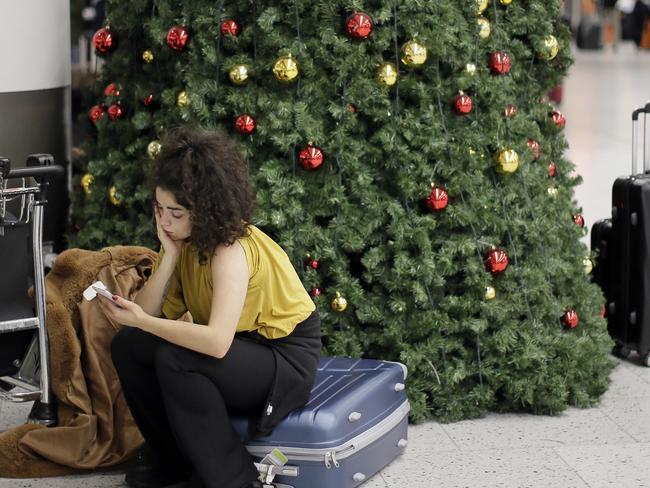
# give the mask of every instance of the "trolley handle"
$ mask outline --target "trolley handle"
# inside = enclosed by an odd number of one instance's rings
[[[36,178],[60,175],[64,175],[64,168],[58,164],[53,166],[43,167],[19,168],[10,171],[7,178],[23,178],[32,177]]]
[[[54,165],[54,159],[52,155],[46,154],[32,154],[27,156],[26,167],[22,168],[11,169],[11,163],[8,158],[0,156],[0,178],[4,179],[21,178],[25,178],[32,177],[38,180],[45,177],[63,175],[65,171],[63,167],[59,165]]]
[[[17,168],[9,171],[8,178],[22,178],[33,177],[40,183],[41,179],[51,176],[62,175],[64,174],[64,168],[58,165],[54,165],[54,159],[52,155],[48,154],[32,154],[27,156],[25,168]]]
[[[9,159],[4,157],[0,156],[0,179],[7,179],[10,171],[10,168],[11,164]]]
[[[0,208],[0,213],[4,218],[4,198],[7,193],[17,196],[31,193],[35,195],[35,203],[39,205],[43,205],[47,203],[47,189],[49,185],[49,178],[53,176],[65,175],[65,168],[59,165],[54,165],[54,157],[49,154],[39,153],[26,156],[26,168],[21,168],[11,169],[11,163],[9,159],[4,157],[0,157],[0,198],[3,204]],[[21,188],[6,189],[5,185],[8,179],[22,178],[23,179],[32,177],[37,185]],[[4,221],[3,217],[0,221],[0,228]]]

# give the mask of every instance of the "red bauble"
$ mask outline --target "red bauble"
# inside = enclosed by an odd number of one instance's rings
[[[110,96],[119,97],[120,95],[120,90],[119,86],[115,83],[109,83],[104,90],[104,95],[106,96]]]
[[[256,124],[255,120],[249,115],[244,113],[238,116],[235,121],[235,127],[237,131],[241,134],[246,135],[251,134],[255,130]]]
[[[89,119],[95,126],[99,119],[100,119],[105,115],[105,111],[103,107],[99,105],[93,105],[95,106],[91,107],[88,113]]]
[[[556,110],[553,110],[550,114],[551,119],[557,128],[561,129],[565,128],[566,120],[562,113]]]
[[[302,168],[308,171],[312,171],[317,169],[323,164],[324,156],[322,151],[318,146],[309,145],[301,150],[299,154],[299,162]]]
[[[437,187],[433,186],[430,195],[426,197],[425,202],[428,208],[432,212],[441,212],[447,207],[448,203],[448,194],[446,190],[441,187]]]
[[[457,114],[464,115],[468,114],[472,111],[473,107],[473,103],[472,99],[468,95],[461,93],[454,98],[454,106]]]
[[[507,269],[508,265],[508,257],[506,252],[500,249],[493,249],[488,252],[485,262],[486,269],[493,274],[498,274],[503,273]]]
[[[555,177],[556,173],[556,164],[552,162],[548,164],[548,172],[550,177]]]
[[[220,28],[221,35],[226,36],[228,35],[233,36],[238,36],[240,32],[240,26],[236,21],[232,19],[228,19],[221,23]]]
[[[320,264],[318,260],[314,259],[310,259],[308,262],[308,266],[315,270],[317,270],[320,266]]]
[[[373,27],[373,22],[370,16],[362,12],[356,12],[348,17],[346,24],[347,33],[351,37],[357,39],[365,39],[372,33]]]
[[[320,288],[316,287],[313,287],[309,293],[312,298],[316,298],[320,296],[322,292]]]
[[[189,40],[189,34],[187,30],[184,26],[174,26],[169,29],[166,37],[166,41],[168,46],[172,49],[179,52],[184,50]]]
[[[142,104],[148,107],[152,105],[154,101],[154,97],[153,94],[148,94],[143,100]]]
[[[579,323],[579,317],[576,311],[572,309],[568,309],[563,315],[561,319],[566,328],[572,329],[576,328]]]
[[[539,159],[540,155],[540,145],[538,141],[532,139],[528,139],[527,144],[529,148],[533,151],[535,155],[535,159]]]
[[[508,118],[510,118],[517,114],[517,109],[514,105],[510,104],[506,106],[506,108],[504,110],[504,115]]]
[[[107,54],[115,48],[117,44],[116,38],[108,28],[101,28],[95,32],[92,39],[93,46],[95,47],[97,53],[101,55]]]
[[[605,304],[603,304],[601,310],[601,316],[602,318],[606,318],[607,317],[607,313]]]
[[[576,225],[577,225],[581,228],[584,228],[585,222],[584,218],[582,215],[578,214],[573,216],[573,219]]]
[[[490,69],[493,74],[500,75],[504,75],[509,73],[511,68],[511,61],[510,56],[507,52],[503,51],[496,51],[490,55],[489,64]]]
[[[107,111],[110,119],[114,121],[123,116],[123,111],[122,107],[118,104],[113,104],[108,107]]]
[[[355,105],[351,103],[349,103],[348,106],[348,111],[351,113],[356,113],[357,109]]]

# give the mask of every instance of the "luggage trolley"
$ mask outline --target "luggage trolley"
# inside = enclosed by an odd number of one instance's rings
[[[46,202],[46,192],[49,177],[64,173],[63,167],[54,165],[52,156],[48,154],[34,154],[27,157],[26,167],[12,170],[9,159],[0,157],[0,399],[16,402],[35,401],[28,418],[28,422],[49,425],[56,425],[56,408],[50,385],[48,336],[46,326],[46,314],[42,238],[43,207]],[[21,186],[8,188],[8,180],[21,180]],[[33,284],[33,298],[28,297],[27,288]],[[18,209],[15,216],[10,210]]]

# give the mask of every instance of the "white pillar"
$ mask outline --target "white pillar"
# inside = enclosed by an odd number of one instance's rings
[[[70,0],[0,0],[0,111],[0,155],[10,159],[14,168],[24,166],[27,155],[33,153],[48,153],[53,155],[56,163],[69,168],[71,140],[71,118],[70,87],[71,82],[70,41]],[[68,170],[68,177],[52,181],[48,194],[43,231],[46,253],[50,247],[61,248],[67,212],[70,177]]]
[[[0,17],[2,24],[0,31],[0,93],[40,90],[68,86],[70,85],[70,9],[69,0],[22,0],[0,2]]]

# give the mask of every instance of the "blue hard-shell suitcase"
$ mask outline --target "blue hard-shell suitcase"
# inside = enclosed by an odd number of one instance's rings
[[[270,436],[246,440],[246,447],[255,458],[261,459],[276,448],[288,459],[284,470],[288,475],[278,475],[272,482],[296,488],[351,488],[360,485],[388,464],[404,450],[407,444],[407,423],[410,407],[405,392],[406,367],[399,363],[367,359],[321,358],[310,398],[306,406],[289,414],[275,429]],[[233,422],[237,431],[245,439],[248,426],[248,418],[238,418]]]

